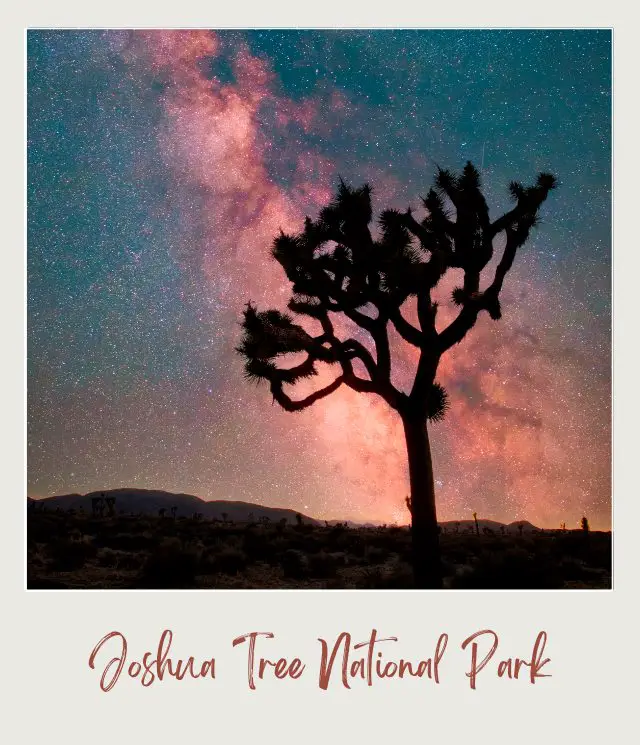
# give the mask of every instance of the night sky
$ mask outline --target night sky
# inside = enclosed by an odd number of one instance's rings
[[[543,527],[576,526],[584,513],[596,529],[611,527],[610,439],[611,289],[611,40],[609,31],[511,31],[28,32],[28,494],[38,496],[124,487],[154,488],[195,494],[206,499],[237,499],[296,509],[318,518],[407,523],[408,482],[401,422],[382,400],[344,388],[301,413],[290,414],[273,404],[268,389],[245,381],[238,346],[242,308],[250,298],[261,308],[286,306],[290,291],[281,269],[269,256],[277,230],[296,231],[328,201],[340,176],[354,184],[372,183],[376,208],[419,206],[438,165],[458,171],[469,158],[480,168],[493,219],[509,207],[507,187],[511,179],[532,183],[539,171],[552,171],[561,182],[542,207],[542,221],[519,254],[503,289],[501,322],[483,315],[464,341],[444,358],[438,378],[452,400],[446,420],[431,427],[439,519],[527,519]],[[396,339],[394,376],[401,386],[410,379],[416,353]],[[455,276],[437,294],[446,306]]]

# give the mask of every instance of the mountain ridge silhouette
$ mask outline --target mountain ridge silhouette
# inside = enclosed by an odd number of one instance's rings
[[[253,514],[253,520],[259,521],[263,518],[268,518],[270,522],[275,523],[284,518],[290,524],[295,524],[297,520],[296,515],[300,514],[305,523],[316,525],[346,524],[351,527],[376,527],[379,523],[332,519],[327,521],[314,518],[299,511],[288,508],[270,507],[240,500],[205,500],[199,497],[184,493],[176,493],[160,490],[129,488],[97,490],[84,494],[75,493],[39,498],[26,497],[28,502],[44,503],[46,509],[83,509],[90,514],[92,509],[91,501],[93,497],[112,496],[116,498],[115,509],[117,513],[134,514],[157,515],[160,509],[165,509],[167,515],[174,505],[178,517],[191,517],[195,513],[201,513],[204,519],[222,519],[222,513],[226,514],[228,520],[236,522],[247,522]],[[540,529],[528,521],[522,520],[506,523],[488,519],[478,519],[478,525],[481,531],[485,528],[498,532],[503,528],[510,533],[518,531],[518,525],[523,524],[523,532],[529,532]],[[475,523],[473,519],[439,521],[440,526],[450,532],[475,530]]]

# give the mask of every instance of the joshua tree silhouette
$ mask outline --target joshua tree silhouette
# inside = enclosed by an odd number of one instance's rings
[[[294,235],[279,234],[271,250],[293,287],[288,310],[316,320],[322,332],[313,337],[288,314],[277,310],[260,311],[250,302],[244,311],[243,336],[238,352],[244,357],[247,379],[268,382],[274,400],[290,413],[303,410],[343,386],[380,396],[402,419],[407,449],[412,509],[413,564],[416,587],[441,587],[442,581],[432,461],[427,423],[441,421],[449,404],[446,392],[436,379],[439,362],[445,353],[464,338],[484,310],[495,320],[501,318],[500,291],[519,247],[524,244],[537,221],[539,209],[557,182],[554,176],[542,172],[529,188],[513,181],[509,188],[515,206],[496,220],[491,222],[478,171],[469,161],[459,176],[438,168],[434,186],[423,201],[427,216],[418,222],[410,209],[403,213],[390,209],[379,215],[380,235],[374,239],[369,228],[372,220],[371,187],[352,188],[341,181],[333,202],[321,210],[316,222],[307,217],[302,233]],[[420,350],[414,382],[408,393],[397,389],[391,381],[391,352],[388,332],[390,324],[407,343]],[[452,302],[460,308],[454,320],[440,330],[435,326],[438,307],[431,294],[448,269],[463,270],[463,284],[452,292]],[[318,362],[337,366],[339,372],[332,382],[301,399],[293,399],[285,389],[318,373]],[[366,335],[372,351],[357,338],[339,339],[332,318],[341,315],[360,328],[356,336]],[[501,257],[489,282],[481,289],[482,272],[494,255],[494,238],[505,233]],[[276,365],[277,359],[291,352],[306,355],[302,362],[286,369]],[[416,298],[417,322],[409,320],[402,308],[410,298]],[[353,367],[355,361],[366,375]]]

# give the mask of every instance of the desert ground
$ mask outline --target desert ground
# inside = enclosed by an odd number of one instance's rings
[[[274,524],[265,519],[242,523],[181,516],[131,515],[99,516],[59,510],[32,510],[27,511],[27,585],[29,589],[146,589],[172,588],[229,589],[407,589],[412,587],[409,527],[352,527],[345,524],[289,523],[284,520]],[[602,589],[611,588],[611,533],[579,530],[538,530],[526,524],[523,529],[478,529],[464,522],[443,524],[440,535],[446,589],[558,589],[579,588]]]

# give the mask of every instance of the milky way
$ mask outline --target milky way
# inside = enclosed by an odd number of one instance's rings
[[[352,184],[372,183],[376,208],[419,206],[438,165],[458,171],[469,158],[481,169],[485,193],[494,217],[508,207],[508,181],[532,182],[543,169],[557,175],[561,184],[543,206],[541,223],[519,255],[504,287],[501,322],[481,316],[475,329],[443,360],[439,379],[450,393],[451,407],[444,422],[431,427],[439,518],[528,519],[543,526],[576,525],[584,513],[595,528],[611,526],[610,441],[610,33],[597,31],[211,32],[53,32],[33,31],[28,39],[28,490],[32,496],[131,486],[193,493],[208,499],[239,499],[295,509],[319,517],[406,523],[407,476],[401,424],[381,400],[342,389],[302,413],[288,414],[273,405],[268,390],[245,381],[237,353],[242,306],[251,298],[260,307],[285,307],[290,289],[269,250],[279,228],[294,232],[330,198],[340,176]],[[395,383],[408,386],[415,362],[414,352],[394,338]],[[443,320],[447,320],[451,277],[439,289]]]

